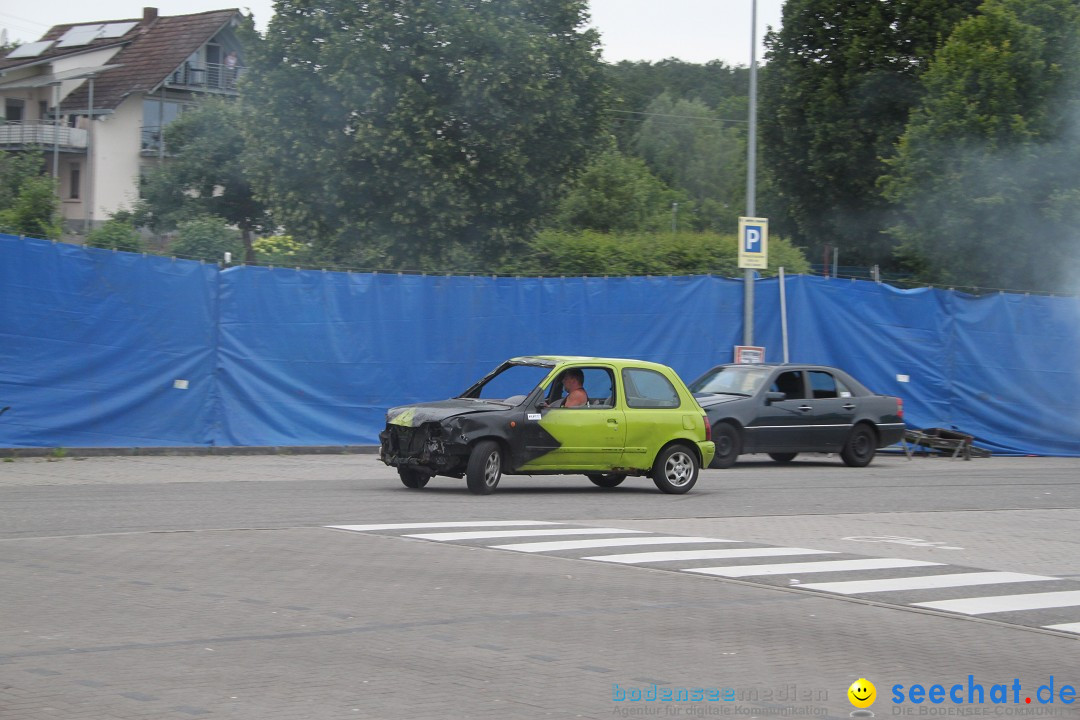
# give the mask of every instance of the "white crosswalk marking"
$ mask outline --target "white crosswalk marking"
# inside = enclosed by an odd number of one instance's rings
[[[1053,625],[1043,626],[1045,629],[1049,629],[1062,631],[1076,633],[1080,633],[1080,622],[1073,623],[1069,623]]]
[[[1006,572],[978,572],[976,573],[958,573],[943,575],[909,577],[856,581],[847,581],[801,584],[801,588],[844,594],[859,594],[892,591],[943,588],[1023,582],[1049,581],[1058,579],[1052,577]]]
[[[582,559],[609,562],[630,564],[642,562],[652,562],[726,558],[724,559],[758,557],[831,554],[835,552],[800,548],[781,548],[771,547],[766,548],[703,550],[651,552],[594,556],[586,557]]]
[[[488,546],[494,549],[511,550],[521,552],[543,552],[608,547],[673,544],[691,544],[724,543],[739,542],[731,540],[699,537],[661,537],[640,537],[577,540],[519,543]]]
[[[644,533],[648,531],[611,528],[564,528],[560,529],[502,531],[481,531],[411,534],[403,536],[412,538],[441,541],[449,541],[514,537],[530,537],[568,535],[619,534]]]
[[[506,520],[502,521],[464,521],[378,524],[356,525],[344,525],[326,526],[332,529],[339,529],[360,532],[386,530],[409,529],[442,528],[485,527],[502,527],[552,525],[561,524],[547,521],[515,521]]]
[[[913,606],[947,611],[970,615],[978,615],[991,613],[1038,609],[1080,606],[1080,591],[1062,591],[1058,592],[967,598],[941,601],[912,603]]]
[[[860,570],[887,569],[905,567],[936,566],[943,563],[898,559],[883,558],[873,559],[847,560],[738,566],[691,568],[682,571],[733,578],[785,574],[798,575],[804,573],[813,573]]]
[[[895,592],[886,598],[886,604],[900,607],[933,609],[967,616],[1011,612],[1010,622],[1080,635],[1080,622],[1039,625],[1050,620],[1042,613],[1024,617],[1020,611],[1035,611],[1048,608],[1077,608],[1076,613],[1059,619],[1080,618],[1080,590],[1018,594],[1018,587],[1009,595],[989,595],[934,601],[926,598],[942,597],[952,588],[973,588],[972,592],[993,592],[985,586],[1054,581],[1062,584],[1070,582],[1061,578],[1021,573],[977,570],[943,563],[908,559],[855,556],[851,553],[792,547],[760,547],[761,543],[721,538],[672,535],[625,528],[575,526],[571,523],[527,520],[465,520],[461,521],[336,525],[327,528],[357,532],[396,531],[396,537],[447,543],[494,540],[500,544],[484,544],[485,548],[523,553],[571,553],[574,559],[647,567],[651,563],[708,560],[733,561],[725,564],[684,568],[674,565],[666,565],[666,570],[735,579],[744,578],[761,585],[777,585],[842,596]],[[903,576],[899,573],[884,573],[875,571],[938,566],[944,574]],[[805,574],[844,573],[847,579],[823,578],[818,582],[800,580]],[[600,548],[629,548],[630,552],[594,554]],[[689,546],[684,549],[647,550],[656,546]],[[839,555],[848,559],[820,560],[812,556]],[[777,558],[776,562],[758,561],[754,558]],[[730,547],[734,543],[759,547]],[[753,564],[736,564],[739,559]]]

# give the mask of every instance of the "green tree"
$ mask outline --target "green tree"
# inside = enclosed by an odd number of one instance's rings
[[[644,161],[639,158],[625,155],[617,150],[609,150],[595,158],[574,182],[555,213],[553,225],[566,230],[591,230],[600,232],[658,230],[671,225],[672,204],[678,202],[686,205],[686,195],[672,190],[650,172]]]
[[[142,188],[142,198],[136,210],[138,222],[159,231],[172,230],[185,220],[204,215],[217,216],[240,229],[244,238],[246,261],[255,261],[252,247],[253,233],[271,227],[266,207],[256,199],[246,175],[244,163],[245,138],[243,133],[242,108],[238,103],[219,99],[208,99],[201,106],[182,115],[165,129],[164,137],[169,156],[165,162],[147,175]]]
[[[886,193],[903,211],[893,231],[907,260],[921,270],[920,278],[928,281],[1009,289],[1066,290],[1075,282],[1076,229],[1080,220],[1080,133],[1075,119],[1080,116],[1080,8],[1071,0],[987,0],[980,13],[959,25],[924,77],[926,97],[913,115],[882,185]]]
[[[824,244],[839,245],[846,264],[886,264],[891,258],[891,241],[883,232],[890,222],[890,208],[876,184],[906,123],[910,109],[918,103],[922,90],[917,80],[955,25],[975,11],[981,0],[876,0],[868,3],[845,0],[789,0],[784,4],[782,28],[766,35],[767,63],[761,82],[760,144],[770,195],[765,211],[777,227],[816,254]]]
[[[46,239],[59,239],[63,231],[56,181],[49,177],[40,175],[23,177],[14,196],[10,196],[6,206],[0,206],[0,232]]]
[[[745,67],[732,67],[720,61],[713,61],[703,64],[689,63],[672,58],[653,63],[624,61],[605,67],[613,85],[614,105],[612,111],[613,127],[621,150],[630,151],[640,125],[648,119],[649,105],[661,95],[666,95],[674,101],[681,100],[695,101],[703,104],[720,117],[745,119],[749,77],[749,70]]]
[[[656,174],[672,187],[684,191],[694,203],[697,212],[685,214],[687,226],[695,229],[729,232],[737,226],[737,219],[745,209],[746,163],[746,138],[745,121],[731,122],[721,114],[731,112],[730,104],[721,112],[710,110],[701,100],[677,100],[663,93],[648,106],[646,119],[641,125],[635,145],[636,149]],[[740,102],[740,117],[746,118],[746,107]]]
[[[60,205],[56,191],[56,182],[43,174],[42,154],[31,150],[24,152],[0,152],[0,232],[24,235],[47,239],[59,239],[63,233]]]
[[[241,257],[244,247],[236,231],[230,227],[222,218],[213,216],[203,216],[181,221],[177,227],[177,236],[170,245],[169,251],[179,257],[201,260],[205,262],[219,263],[224,261],[225,253],[229,253],[234,262]]]
[[[13,205],[26,181],[42,174],[43,168],[41,157],[38,153],[30,152],[12,152],[0,151],[0,210],[8,209]]]
[[[596,30],[586,29],[586,0],[390,0],[361,4],[348,0],[279,0],[263,41],[254,44],[244,85],[251,139],[248,159],[259,191],[289,233],[328,250],[338,261],[353,265],[448,269],[468,258],[495,258],[553,208],[564,179],[585,163],[604,126],[606,93]]]

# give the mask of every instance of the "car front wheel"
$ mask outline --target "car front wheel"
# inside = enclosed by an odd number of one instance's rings
[[[490,494],[497,486],[501,477],[502,453],[497,442],[490,440],[485,440],[476,444],[471,451],[467,467],[466,478],[468,489],[475,494]]]
[[[693,451],[683,445],[676,444],[663,449],[655,460],[652,472],[652,476],[655,484],[662,492],[670,494],[682,494],[688,492],[696,483],[699,469],[697,457]]]
[[[739,430],[732,424],[728,422],[719,422],[714,425],[712,435],[715,446],[715,455],[709,467],[713,468],[726,469],[734,465],[741,451],[741,438]]]
[[[876,436],[873,429],[864,424],[859,424],[853,428],[850,435],[841,452],[841,458],[845,464],[851,467],[864,467],[870,464],[876,453]]]
[[[411,468],[399,468],[398,473],[402,483],[405,487],[413,489],[420,489],[426,486],[430,478],[430,475]]]
[[[621,484],[627,477],[625,474],[615,473],[592,473],[586,475],[592,483],[602,488],[613,488]]]

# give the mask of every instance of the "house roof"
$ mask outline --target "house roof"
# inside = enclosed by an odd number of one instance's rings
[[[40,41],[58,40],[72,28],[110,23],[134,23],[133,27],[118,38],[97,38],[87,44],[74,47],[59,47],[55,44],[34,57],[0,58],[0,72],[43,64],[101,49],[120,46],[120,51],[108,60],[109,66],[119,66],[101,73],[95,79],[94,104],[96,110],[114,110],[129,94],[151,92],[191,55],[223,29],[242,16],[236,8],[180,16],[159,16],[148,8],[143,18],[97,21],[93,23],[66,24],[53,26]],[[88,106],[88,85],[84,83],[62,100],[62,111],[74,111]]]

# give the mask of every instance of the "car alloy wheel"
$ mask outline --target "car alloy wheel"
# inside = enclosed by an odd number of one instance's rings
[[[471,451],[467,467],[466,478],[468,489],[475,494],[490,494],[497,486],[501,478],[501,468],[502,452],[497,442],[490,440],[485,440],[476,444]]]
[[[671,494],[682,494],[688,492],[696,482],[698,475],[698,460],[693,451],[682,445],[676,444],[666,448],[657,456],[653,469],[653,481],[661,491]]]

